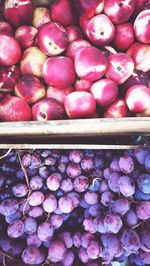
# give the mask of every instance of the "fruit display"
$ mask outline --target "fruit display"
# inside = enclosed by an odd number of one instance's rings
[[[49,1],[49,5],[43,7],[41,2],[41,6],[33,6],[36,1],[28,0],[4,0],[0,5],[0,121],[5,122],[28,121],[39,121],[86,118],[99,118],[145,117],[150,117],[150,1],[148,0],[67,0]]]
[[[139,147],[132,150],[108,150],[72,149],[68,150],[46,149],[34,149],[0,150],[0,166],[1,170],[0,177],[0,265],[13,266],[37,265],[42,266],[97,266],[104,265],[108,266],[119,265],[124,265],[141,266],[150,265],[150,148],[144,147]]]

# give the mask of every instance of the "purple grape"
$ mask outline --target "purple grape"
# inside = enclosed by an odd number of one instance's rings
[[[100,187],[100,182],[99,178],[95,177],[97,178],[93,178],[92,183],[88,188],[88,190],[95,192],[99,191]],[[95,172],[95,173],[97,177],[97,172],[96,174],[97,169]]]
[[[35,219],[31,217],[28,217],[24,222],[24,231],[28,234],[32,234],[36,232],[37,230],[37,223]]]
[[[43,193],[39,191],[34,191],[36,192],[32,192],[29,196],[28,201],[31,206],[37,206],[41,204],[44,200],[44,194]]]
[[[59,158],[59,160],[58,158],[59,163],[63,163],[68,164],[70,162],[69,158],[66,154],[62,154]]]
[[[40,167],[39,170],[39,174],[43,179],[47,179],[49,175],[49,169],[48,171],[47,167],[43,166],[44,167]]]
[[[59,235],[59,239],[62,240],[68,250],[69,249],[73,246],[73,238],[71,233],[66,231],[64,231]]]
[[[73,150],[69,151],[69,160],[74,163],[78,163],[76,164],[80,163],[82,158],[83,158],[83,155],[82,151],[78,150]]]
[[[73,179],[74,179],[79,176],[80,176],[80,175],[82,172],[80,165],[75,163],[70,163],[67,167],[66,171],[68,176]]]
[[[73,184],[71,179],[70,178],[66,178],[62,180],[60,187],[64,192],[69,192],[73,190]]]
[[[62,175],[63,174],[66,172],[67,165],[64,163],[59,163],[58,165],[58,169]]]
[[[50,154],[51,156],[51,150],[42,150],[44,151],[40,151],[40,153],[41,157],[45,158],[49,156]]]
[[[123,225],[121,218],[116,214],[109,213],[105,216],[104,221],[104,225],[106,228],[108,233],[113,233],[115,234],[119,232]]]
[[[3,186],[5,181],[5,177],[4,176],[0,176],[0,190]]]
[[[7,233],[10,238],[18,238],[22,236],[24,232],[24,223],[20,220],[15,220],[13,223],[8,226]]]
[[[104,234],[107,233],[107,229],[104,224],[104,218],[100,216],[96,217],[93,221],[93,224],[97,232]]]
[[[135,192],[134,196],[135,198],[136,199],[140,201],[149,201],[150,199],[150,193],[148,194],[143,193],[141,190],[137,189]]]
[[[114,172],[111,168],[107,167],[109,168],[105,168],[103,172],[103,175],[106,180],[108,180],[111,173],[112,174]]]
[[[28,187],[24,184],[18,183],[20,184],[16,184],[16,185],[12,187],[12,191],[16,198],[17,197],[25,197],[23,196],[27,195],[28,191]]]
[[[111,208],[112,212],[113,212],[120,215],[121,216],[125,215],[130,208],[130,202],[126,199],[120,199],[122,198],[118,199],[111,203]]]
[[[84,172],[90,172],[94,167],[94,163],[93,159],[87,156],[83,157],[83,159],[81,161],[81,167]]]
[[[138,186],[141,191],[146,194],[150,194],[150,175],[148,174],[142,174],[138,177],[137,182]]]
[[[58,159],[51,156],[47,157],[46,156],[44,164],[50,166],[54,166],[57,160]]]
[[[56,173],[51,174],[47,179],[46,183],[49,190],[54,191],[58,190],[60,186],[60,183],[62,179],[62,175],[60,173],[54,172]]]
[[[76,192],[70,192],[67,194],[67,198],[68,197],[72,200],[73,204],[73,208],[77,207],[79,205],[80,201],[80,197],[78,193]]]
[[[89,210],[89,215],[92,217],[99,217],[97,216],[102,215],[103,211],[103,207],[98,203],[99,204],[95,204],[91,206],[90,205],[88,212]]]
[[[138,223],[138,218],[135,211],[132,209],[130,209],[125,215],[125,221],[128,226],[129,227],[133,227],[137,225]]]
[[[41,223],[38,227],[37,231],[38,237],[41,241],[46,241],[52,239],[53,233],[53,229],[52,225],[48,222],[45,222]]]
[[[96,233],[96,230],[93,223],[93,219],[91,217],[87,217],[89,218],[84,219],[83,224],[84,230],[92,234]]]
[[[105,163],[103,158],[97,155],[97,156],[94,157],[94,164],[95,168],[102,169],[104,167]]]
[[[48,253],[48,257],[50,260],[50,261],[55,263],[63,260],[65,256],[66,251],[67,251],[64,243],[62,243],[64,242],[60,240],[56,240],[52,242],[49,248]]]
[[[51,215],[49,220],[54,229],[56,229],[60,228],[63,223],[63,216],[60,214],[53,214]]]
[[[31,207],[29,203],[26,201],[22,201],[24,202],[20,202],[19,209],[21,212],[25,213],[29,211]]]
[[[38,154],[34,153],[35,154],[30,154],[28,153],[24,155],[22,159],[22,165],[27,168],[34,169],[39,167],[41,163],[41,160]]]
[[[145,161],[147,157],[148,155],[149,157],[150,151],[148,148],[138,147],[136,150],[135,148],[134,155],[139,164],[144,165],[145,163]]]
[[[80,247],[79,250],[78,255],[81,262],[86,264],[89,260],[89,257],[87,253],[87,249],[86,249],[82,247]]]
[[[112,190],[114,192],[119,192],[120,191],[119,188],[118,181],[120,177],[119,173],[115,172],[114,172],[110,174],[108,178],[108,185],[111,191]]]
[[[94,204],[98,203],[98,198],[99,200],[98,195],[96,192],[88,191],[86,193],[85,191],[84,197],[85,201],[90,205],[94,205]]]
[[[89,184],[89,180],[87,176],[81,175],[82,176],[78,176],[74,181],[74,189],[78,192],[82,192],[86,191],[87,187],[88,189]]]
[[[142,201],[144,202],[140,202],[136,210],[136,214],[138,218],[142,220],[146,220],[150,218],[150,201]]]
[[[55,211],[57,207],[57,202],[56,197],[52,194],[51,193],[45,196],[45,200],[43,202],[43,208],[46,212],[51,213]]]
[[[58,207],[54,210],[54,214],[63,214],[59,207]]]
[[[135,185],[134,181],[131,177],[127,176],[121,176],[118,181],[118,183],[119,189],[122,194],[127,197],[132,196],[135,192]]]
[[[131,254],[130,258],[129,256],[130,261],[130,265],[136,265],[141,266],[145,266],[145,265],[141,257],[140,256],[139,252],[138,254]]]
[[[110,205],[110,204],[114,199],[114,193],[109,190],[104,192],[103,192],[101,196],[101,202],[105,207],[106,205],[106,207]]]
[[[83,199],[85,198],[81,198],[79,203],[81,207],[85,209],[89,209],[90,205]]]
[[[37,234],[38,233],[34,233],[32,234],[27,236],[26,242],[27,240],[27,245],[30,246],[32,245],[37,247],[38,248],[41,246],[42,242],[39,238]]]
[[[137,235],[136,231],[129,229],[124,229],[122,234],[121,237],[121,241],[123,249],[131,254],[132,253],[136,253],[140,247],[140,240],[138,234]]]
[[[73,252],[70,250],[68,250],[65,254],[65,256],[63,260],[62,261],[62,265],[65,266],[72,266],[74,262],[75,257]]]
[[[0,241],[0,246],[2,250],[3,251],[10,254],[12,253],[13,246],[13,242],[12,239],[7,237],[8,238],[1,236]]]
[[[43,186],[43,180],[41,176],[35,176],[31,178],[30,183],[30,188],[33,190],[38,190],[42,188]]]
[[[150,265],[150,252],[146,252],[142,250],[140,250],[140,256],[143,263],[146,264]]]
[[[37,218],[43,216],[44,212],[43,208],[39,206],[34,206],[36,207],[31,207],[28,212],[28,214],[30,217]]]
[[[126,155],[122,155],[124,156],[120,157],[119,162],[119,166],[122,172],[126,174],[129,174],[133,172],[134,170],[134,162],[133,160],[130,156]]]
[[[120,240],[118,236],[113,234],[102,234],[101,239],[103,245],[108,252],[110,254],[114,257],[118,257],[122,255],[123,252]]]
[[[141,243],[141,249],[147,252],[150,252],[150,231],[148,227],[143,230],[142,229],[140,237]]]
[[[45,259],[45,256],[42,251],[35,246],[27,246],[29,247],[25,248],[22,254],[22,259],[25,264],[34,265],[38,265],[43,263]]]
[[[76,231],[73,236],[73,245],[77,248],[79,248],[81,246],[81,242],[82,236],[80,232],[78,231]]]
[[[87,248],[87,253],[89,257],[89,258],[94,260],[98,258],[102,248],[101,247],[98,241],[94,240],[92,240],[89,244]]]
[[[5,216],[9,216],[15,214],[19,207],[19,205],[17,201],[18,200],[12,199],[7,199],[3,201],[2,201],[0,205],[0,213]]]
[[[72,212],[72,211],[74,207],[74,206],[73,202],[71,198],[67,196],[63,196],[65,197],[61,197],[58,202],[59,207],[62,212],[67,214],[68,213]]]
[[[119,157],[114,157],[111,163],[110,164],[110,169],[114,172],[119,172],[120,174],[121,170],[119,164]],[[107,171],[106,174],[107,176]]]

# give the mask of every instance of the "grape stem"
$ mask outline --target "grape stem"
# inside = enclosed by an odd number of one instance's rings
[[[0,249],[0,254],[2,254],[3,258],[3,266],[6,266],[6,258],[7,258],[14,261],[19,262],[17,260],[12,257],[8,254],[4,252],[1,250]]]
[[[0,159],[2,159],[8,156],[8,155],[12,150],[13,149],[9,149],[5,154],[0,157]]]
[[[21,168],[25,176],[27,186],[30,191],[29,179],[25,168],[22,163],[19,151],[17,150],[16,152],[18,157]]]

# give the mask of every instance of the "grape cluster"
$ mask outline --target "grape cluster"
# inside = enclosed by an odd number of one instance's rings
[[[140,265],[138,266],[150,265],[150,149],[140,147],[134,150],[49,150],[22,150],[0,151],[0,255],[0,265],[14,266],[35,265],[75,266],[77,265],[98,266],[103,263],[110,266],[115,262],[120,262],[128,261],[133,265]]]

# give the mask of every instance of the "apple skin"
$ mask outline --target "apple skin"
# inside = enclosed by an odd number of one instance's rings
[[[70,86],[74,83],[76,75],[75,72],[73,62],[69,57],[59,56],[55,56],[57,57],[52,57],[47,59],[43,66],[43,72],[42,70],[43,76],[43,77],[46,83],[51,86],[54,87],[61,89],[63,89]]]
[[[1,22],[0,20],[0,32],[8,34],[13,35],[13,29],[11,25],[7,22],[2,20]]]
[[[131,112],[136,113],[142,113],[146,111],[150,106],[150,92],[149,88],[143,85],[135,85],[131,87],[127,90],[125,97],[126,102],[128,107]]]
[[[115,28],[113,24],[109,18],[105,15],[104,14],[100,14],[100,15],[95,16],[91,18],[87,24],[86,30],[86,34],[89,39],[93,44],[100,45],[100,46],[109,44],[113,39],[115,34]]]
[[[16,66],[12,66],[8,67],[0,66],[0,91],[5,92],[11,92],[13,91],[16,84],[19,80],[21,76],[20,69],[20,68]]]
[[[75,60],[74,62],[75,66],[75,70],[79,78],[80,77],[81,78],[89,81],[92,82],[99,79],[106,73],[107,67],[107,61],[106,57],[102,54],[100,50],[92,46],[88,47],[85,47],[78,51],[75,56]]]
[[[45,62],[47,58],[47,57],[38,47],[34,46],[32,47],[30,47],[25,50],[22,56],[21,62],[20,63],[20,67],[22,75],[29,74],[39,78],[42,78],[42,71],[43,65]]]
[[[98,104],[103,107],[105,107],[113,103],[116,99],[118,95],[118,88],[117,84],[113,81],[108,79],[101,79],[93,83],[90,89],[90,91]]]
[[[65,51],[67,48],[69,44],[69,41],[67,33],[64,27],[63,28],[60,24],[52,22],[48,22],[40,27],[40,28],[37,35],[37,42],[42,52],[50,56],[58,55]]]
[[[64,118],[65,116],[65,112],[62,104],[58,101],[54,99],[50,98],[46,98],[41,100],[32,106],[32,114],[33,120],[41,121],[54,120],[59,120]]]
[[[142,10],[150,9],[150,0],[136,0],[136,4],[134,12],[134,16],[136,17]]]
[[[25,75],[18,81],[15,87],[15,95],[23,99],[29,104],[33,104],[45,97],[46,91],[44,86],[39,79],[33,76],[29,75]]]
[[[135,70],[140,70],[144,72],[148,72],[150,69],[150,59],[149,61],[150,55],[150,45],[146,44],[138,43],[140,42],[135,42],[135,43],[131,45],[127,51],[127,54],[131,57],[134,62],[135,68]]]
[[[15,38],[19,43],[23,49],[29,48],[30,47],[34,45],[35,43],[35,38],[37,34],[37,32],[38,30],[34,27],[26,25],[21,25],[23,26],[18,27],[15,33]]]
[[[66,31],[68,35],[68,38],[70,43],[79,39],[82,39],[82,34],[80,28],[76,26],[68,26],[67,28],[66,26]]]
[[[115,34],[113,42],[116,48],[122,51],[123,51],[129,48],[133,43],[135,39],[134,30],[133,25],[132,24],[128,22],[129,23],[127,23],[116,25],[115,30]]]
[[[29,105],[23,99],[13,96],[9,96],[11,95],[7,96],[1,101],[0,108],[0,120],[4,122],[8,122],[25,121],[30,121],[32,117],[31,113],[31,109]]]
[[[67,95],[74,91],[73,87],[70,86],[70,87],[65,88],[61,90],[59,88],[49,87],[47,89],[46,94],[46,98],[52,98],[58,101],[63,104],[64,104],[64,101]]]
[[[92,87],[92,82],[82,79],[79,79],[78,81],[77,79],[74,85],[75,90],[78,91],[90,91],[91,85]]]
[[[11,24],[16,27],[22,25],[30,25],[32,22],[33,16],[33,12],[34,8],[31,0],[11,0],[5,0],[5,7],[4,11],[5,17],[10,23]]]
[[[92,45],[87,41],[83,39],[79,40],[77,40],[70,43],[68,47],[66,52],[66,56],[71,58],[73,61],[75,58],[75,56],[77,52],[81,49],[85,47],[88,47]]]
[[[136,39],[140,42],[147,44],[150,44],[150,8],[149,10],[145,10],[140,13],[136,18],[134,22],[134,28]]]
[[[117,99],[117,100],[105,109],[104,114],[104,118],[118,118],[127,117],[131,116],[131,114],[124,99]]]
[[[16,64],[20,60],[21,54],[21,49],[19,43],[15,40],[13,36],[9,35],[6,34],[1,32],[0,35],[0,65],[6,66],[10,66]]]
[[[34,8],[34,10],[32,24],[35,28],[39,28],[46,23],[51,21],[50,13],[48,8],[44,7],[38,7]]]
[[[135,8],[136,1],[134,0],[123,0],[125,1],[119,0],[105,0],[104,11],[104,12],[110,19],[114,24],[120,24],[128,21],[131,16],[132,15]]]
[[[84,91],[75,91],[66,96],[64,104],[65,110],[69,118],[73,119],[76,118],[88,118],[92,117],[95,113],[96,109],[96,102],[92,95],[88,92]]]
[[[119,53],[117,54],[113,54],[108,57],[108,66],[106,74],[105,77],[114,81],[118,84],[121,84],[125,82],[132,74],[134,69],[134,65],[133,61],[129,55],[123,53]]]
[[[54,3],[52,3],[50,9],[50,13],[52,20],[56,22],[62,24],[60,25],[66,26],[75,25],[76,23],[76,18],[74,10],[73,1],[67,0],[56,0],[58,1],[54,1]]]

